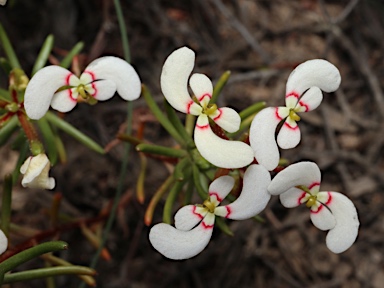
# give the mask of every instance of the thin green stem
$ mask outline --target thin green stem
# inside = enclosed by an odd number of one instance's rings
[[[221,92],[228,80],[230,76],[231,72],[229,71],[225,71],[221,76],[215,86],[213,90],[212,97],[210,101],[211,105],[212,104],[217,102],[217,99]]]
[[[131,61],[130,51],[128,38],[127,36],[127,32],[120,2],[119,0],[114,0],[114,5],[115,7],[120,30],[122,43],[124,53],[124,57],[127,62],[130,63]]]
[[[177,196],[183,187],[186,181],[176,181],[170,191],[166,200],[163,210],[163,222],[169,224],[173,223],[172,222],[173,206],[176,200]]]
[[[76,55],[80,53],[84,46],[84,43],[82,42],[78,42],[70,51],[66,56],[60,63],[60,66],[64,68],[69,68],[71,64],[73,59]]]
[[[54,41],[54,37],[51,33],[50,35],[48,35],[44,43],[43,44],[38,56],[37,57],[34,65],[32,71],[32,76],[39,70],[44,67],[52,50]]]
[[[10,64],[12,67],[13,68],[21,68],[21,66],[15,52],[9,39],[2,25],[0,23],[0,41],[6,54]]]
[[[171,148],[157,145],[147,144],[143,143],[136,146],[136,150],[140,152],[165,156],[180,158],[185,157],[188,153],[184,150]]]
[[[13,175],[9,174],[4,177],[3,190],[2,200],[1,207],[1,226],[0,224],[1,229],[7,237],[8,239],[9,235],[9,231],[11,214],[12,192],[12,176]]]

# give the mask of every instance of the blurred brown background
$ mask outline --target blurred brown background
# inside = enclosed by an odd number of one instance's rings
[[[215,81],[226,70],[231,70],[232,75],[219,101],[240,111],[256,101],[265,100],[270,106],[283,105],[286,79],[293,68],[303,61],[314,58],[325,58],[340,68],[343,83],[336,93],[325,95],[322,105],[316,110],[303,116],[300,125],[303,136],[300,146],[281,154],[293,163],[305,159],[317,162],[323,173],[322,190],[340,191],[350,197],[358,209],[361,227],[357,242],[346,252],[340,255],[332,254],[325,246],[325,234],[310,223],[308,210],[304,207],[287,210],[274,197],[262,215],[266,223],[257,223],[251,220],[230,223],[235,236],[230,238],[217,229],[208,247],[194,259],[178,262],[165,259],[150,246],[148,239],[149,228],[143,224],[143,213],[151,196],[168,174],[161,163],[151,160],[147,176],[146,205],[141,205],[135,200],[134,192],[138,169],[138,156],[133,152],[130,157],[130,165],[125,184],[126,191],[118,213],[118,218],[107,244],[112,256],[109,262],[100,259],[98,267],[98,287],[319,287],[384,287],[384,219],[383,206],[384,164],[382,155],[384,140],[384,97],[383,90],[384,68],[384,2],[380,0],[294,0],[253,1],[249,0],[141,1],[121,1],[127,26],[133,66],[161,104],[159,81],[163,61],[176,48],[186,45],[197,51],[196,70],[206,74]],[[80,60],[83,65],[102,55],[123,55],[116,15],[112,1],[69,0],[65,1],[46,0],[36,1],[9,0],[6,7],[0,7],[0,21],[8,33],[24,68],[29,73],[43,41],[50,32],[55,36],[54,56],[60,57],[78,41],[86,42]],[[122,155],[122,145],[116,145],[105,158],[92,152],[64,134],[69,163],[55,166],[51,171],[58,184],[54,191],[63,193],[62,211],[74,217],[96,217],[101,209],[107,207],[115,192]],[[125,106],[119,96],[110,101],[93,107],[79,104],[65,119],[104,146],[113,140],[125,118]],[[16,187],[15,192],[13,221],[37,229],[49,229],[44,212],[51,204],[53,192],[27,190]],[[60,256],[76,264],[88,265],[94,250],[76,228],[56,236],[69,243],[71,249]],[[172,145],[165,131],[155,122],[146,127],[146,138],[156,143]],[[0,148],[0,177],[12,168],[18,155],[7,146]],[[57,278],[57,287],[78,287],[78,279],[73,276]],[[150,113],[141,99],[134,103],[136,116]],[[37,280],[11,287],[44,287],[44,281]],[[161,204],[156,211],[154,223],[161,222]],[[6,75],[0,74],[1,87],[6,88]],[[42,266],[41,262],[32,262],[23,268]],[[15,236],[14,241],[22,241]]]

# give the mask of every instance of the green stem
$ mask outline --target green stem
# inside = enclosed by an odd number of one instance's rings
[[[48,35],[44,43],[43,44],[38,56],[37,57],[34,65],[32,71],[32,76],[39,70],[44,67],[52,50],[54,41],[54,37],[51,33],[50,35]]]
[[[200,173],[199,168],[195,165],[194,164],[192,168],[193,170],[193,178],[195,186],[196,189],[201,199],[203,200],[207,199],[208,195],[208,194],[204,189],[201,184],[200,179]]]
[[[39,127],[46,144],[48,156],[52,166],[56,164],[58,156],[58,151],[56,145],[56,137],[47,120],[45,116],[37,121],[37,123]]]
[[[76,55],[80,53],[80,52],[83,48],[84,47],[84,43],[82,42],[78,42],[71,50],[61,62],[60,61],[60,66],[64,68],[69,68],[73,59]]]
[[[210,101],[210,104],[216,103],[217,101],[217,99],[221,92],[228,80],[230,76],[231,72],[229,71],[225,71],[221,76],[215,86],[213,90],[212,97]]]
[[[0,23],[0,41],[7,56],[10,64],[11,64],[12,68],[20,68],[21,70],[21,66],[19,62],[15,52],[5,31],[2,25]]]
[[[12,192],[12,176],[13,175],[9,174],[4,177],[3,190],[2,200],[1,207],[1,226],[0,224],[1,229],[7,237],[8,239],[9,235],[9,231],[11,214]]]
[[[124,18],[122,11],[121,5],[119,0],[114,0],[114,5],[115,7],[120,30],[122,43],[124,53],[124,57],[127,62],[130,63],[131,61],[130,51],[126,28]]]
[[[163,211],[163,222],[169,224],[173,223],[172,222],[172,217],[173,211],[172,209],[177,197],[177,196],[183,187],[186,181],[176,181],[170,191],[166,200]]]
[[[243,120],[247,118],[252,115],[257,113],[266,107],[266,103],[265,101],[261,101],[254,104],[243,110],[239,113],[241,120]]]
[[[0,128],[0,146],[1,146],[7,142],[12,134],[16,131],[18,123],[19,123],[18,119],[15,115],[11,117],[11,119],[6,122],[4,126]]]
[[[171,148],[157,145],[147,144],[143,143],[136,146],[136,150],[140,152],[165,156],[180,158],[185,157],[188,153],[184,150]]]
[[[77,266],[63,266],[43,268],[14,273],[5,275],[3,283],[5,284],[36,279],[64,275],[69,275],[73,274],[78,275],[95,275],[96,271],[87,267],[81,266]]]
[[[175,167],[173,174],[176,181],[182,181],[187,178],[185,176],[185,171],[184,171],[189,165],[190,167],[190,161],[188,157],[184,157],[186,158],[181,159]]]

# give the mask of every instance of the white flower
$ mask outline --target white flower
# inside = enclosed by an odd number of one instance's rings
[[[0,231],[0,255],[4,253],[6,251],[8,244],[8,240],[3,231],[1,229]]]
[[[119,58],[110,56],[106,56],[97,59],[90,63],[79,78],[71,72],[59,66],[47,66],[38,71],[31,79],[26,89],[24,99],[24,105],[27,115],[32,119],[36,120],[42,118],[48,110],[50,105],[56,110],[63,112],[71,111],[81,99],[85,100],[94,99],[101,101],[110,99],[116,92],[125,100],[135,100],[140,96],[141,90],[141,86],[140,79],[133,67],[125,61]],[[66,88],[63,90],[57,90],[60,88]]]
[[[7,1],[8,0],[0,0],[0,5],[5,5]]]
[[[319,106],[322,100],[322,90],[326,92],[333,92],[339,87],[341,80],[340,74],[337,68],[332,64],[327,61],[320,59],[313,59],[305,62],[301,64],[291,73],[287,82],[286,90],[285,107],[271,107],[264,109],[255,116],[250,129],[250,143],[255,153],[255,157],[258,162],[263,165],[269,170],[273,170],[277,167],[280,157],[277,143],[281,149],[287,149],[296,147],[300,141],[301,136],[299,127],[297,123],[300,119],[298,112],[307,112],[313,110]],[[275,132],[277,125],[282,121],[284,121],[278,134],[276,145]]]
[[[181,112],[198,116],[194,133],[194,140],[197,148],[202,156],[207,160],[218,167],[227,168],[238,168],[246,166],[253,161],[253,151],[250,146],[240,141],[231,141],[225,140],[217,136],[211,129],[209,122],[210,117],[215,123],[228,132],[236,132],[239,128],[241,120],[237,112],[229,107],[219,108],[214,104],[209,104],[213,91],[212,83],[206,75],[196,73],[192,75],[189,81],[190,86],[200,104],[194,102],[190,96],[188,90],[188,79],[194,67],[195,53],[190,49],[186,47],[182,47],[173,52],[166,60],[164,64],[161,76],[161,88],[164,95],[168,102],[176,109]]]
[[[234,179],[229,176],[222,176],[213,181],[209,187],[209,198],[201,205],[188,205],[181,208],[175,215],[175,227],[164,223],[158,224],[152,227],[149,235],[149,239],[154,248],[166,257],[171,259],[178,260],[190,258],[195,256],[201,252],[208,244],[210,240],[216,216],[237,220],[241,220],[250,218],[258,214],[265,208],[271,196],[266,189],[270,183],[270,174],[263,166],[254,164],[248,167],[244,175],[242,192],[238,198],[231,204],[224,206],[219,206],[220,202],[224,200],[233,187],[234,183]]]
[[[311,209],[310,217],[314,225],[321,230],[330,230],[327,235],[326,240],[327,247],[334,253],[341,253],[348,249],[356,240],[358,233],[359,222],[356,208],[349,198],[338,192],[327,191],[319,192],[321,178],[321,174],[317,164],[310,162],[302,162],[291,165],[276,175],[268,187],[268,191],[273,195],[280,195],[280,200],[283,205],[288,208],[292,208],[304,203]]]
[[[47,177],[50,169],[50,162],[46,154],[39,154],[36,156],[32,156],[28,157],[22,166],[21,165],[20,171],[23,175],[22,184],[23,187],[35,188],[48,189],[53,189],[55,186],[55,179],[51,177]]]

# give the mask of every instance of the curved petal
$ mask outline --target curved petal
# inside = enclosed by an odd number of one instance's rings
[[[288,149],[296,147],[299,143],[301,139],[301,135],[299,127],[296,122],[289,117],[287,117],[284,123],[278,133],[277,140],[278,146],[283,149]]]
[[[5,235],[1,229],[0,232],[0,255],[4,253],[6,251],[8,244],[8,240],[6,236]]]
[[[241,120],[240,116],[234,109],[226,107],[224,107],[216,110],[216,112],[212,115],[210,115],[210,117],[215,123],[228,132],[231,133],[238,131],[240,126]]]
[[[207,116],[203,114],[198,117],[194,133],[194,138],[196,146],[201,155],[209,162],[218,167],[230,169],[245,167],[253,161],[253,152],[252,148],[243,142],[239,141],[233,141],[225,140],[217,136],[211,129]]]
[[[336,224],[336,221],[334,216],[328,208],[321,203],[317,202],[320,203],[316,209],[311,208],[311,212],[310,214],[311,220],[314,226],[315,226],[319,229],[324,231],[329,230],[334,228]],[[330,197],[326,197],[330,200],[332,198]],[[325,193],[323,192],[322,192],[318,194]]]
[[[307,201],[310,195],[302,190],[295,187],[289,189],[281,194],[280,195],[280,201],[283,206],[287,208],[293,208],[298,206]]]
[[[229,176],[221,176],[213,181],[210,185],[208,192],[209,190],[210,201],[214,203],[217,207],[220,204],[231,191],[234,185],[235,181],[233,177]]]
[[[51,103],[51,107],[55,110],[62,112],[68,112],[72,110],[77,104],[77,100],[72,97],[72,89],[68,89],[60,91],[54,94]]]
[[[318,167],[315,163],[311,162],[300,162],[291,165],[286,168],[277,174],[273,179],[268,187],[268,191],[273,195],[279,195],[285,192],[291,188],[296,186],[301,185],[305,186],[310,189],[316,185],[319,185],[321,178],[321,173]]]
[[[195,205],[188,205],[183,207],[178,210],[175,216],[175,225],[176,229],[186,231],[190,230],[196,226],[206,215],[208,211],[207,210],[206,208],[197,206]]]
[[[43,117],[48,110],[51,103],[52,98],[54,94],[60,87],[64,86],[69,85],[70,78],[74,78],[72,73],[66,69],[58,66],[48,66],[41,69],[33,76],[29,82],[25,92],[24,99],[24,106],[28,117],[32,119],[37,120]]]
[[[189,81],[191,89],[198,100],[203,107],[207,106],[212,96],[213,90],[212,82],[211,81],[207,76],[203,74],[196,73],[191,76],[191,77]]]
[[[326,92],[332,92],[338,89],[341,81],[341,77],[338,69],[334,65],[327,61],[322,59],[313,59],[305,62],[296,67],[291,73],[288,79],[286,89],[286,95],[294,93],[301,95],[306,90],[314,86],[317,87]]]
[[[100,101],[104,101],[109,99],[113,97],[116,91],[116,86],[115,82],[108,80],[99,80],[101,81],[96,81],[92,83],[91,83],[93,90],[94,88],[94,93],[92,93],[92,96],[96,99]]]
[[[21,183],[23,187],[36,188],[49,189],[53,189],[55,185],[55,179],[51,177],[48,177],[50,166],[50,162],[46,154],[39,154],[36,156],[27,158],[23,165],[20,168],[20,172],[24,175]]]
[[[157,224],[151,228],[149,235],[149,239],[154,248],[163,255],[169,259],[178,260],[192,258],[201,252],[208,244],[212,235],[213,227],[212,225],[206,226],[203,221],[197,227],[189,231],[184,231],[178,230],[172,226],[164,223]]]
[[[262,165],[253,164],[246,169],[243,180],[243,188],[239,197],[232,203],[226,206],[217,207],[215,211],[215,214],[228,218],[235,220],[241,220],[250,218],[258,214],[263,210],[264,210],[271,197],[267,190],[267,188],[271,181],[270,174]],[[224,211],[225,215],[221,215]],[[216,210],[219,214],[217,214]]]
[[[97,59],[91,62],[85,69],[83,73],[92,75],[92,79],[99,80],[109,80],[115,83],[118,94],[125,100],[135,100],[140,96],[141,92],[141,82],[139,77],[137,73],[133,67],[124,60],[120,58],[111,56],[106,56]]]
[[[202,111],[200,106],[191,99],[188,90],[188,78],[194,67],[195,55],[194,51],[186,47],[183,47],[176,50],[170,55],[169,55],[164,64],[161,75],[161,89],[165,97],[172,107],[181,112],[195,115],[199,115]]]
[[[295,108],[296,113],[297,112],[306,112],[311,111],[315,109],[321,104],[323,97],[323,95],[321,91],[318,87],[311,87],[310,89],[306,91],[304,95],[300,99]]]
[[[327,206],[331,211],[336,220],[336,224],[334,228],[329,231],[326,238],[326,245],[332,252],[337,253],[341,253],[348,249],[354,243],[356,239],[358,234],[359,222],[357,212],[355,207],[351,200],[342,194],[337,192],[330,192],[331,198],[328,202]],[[325,192],[319,192],[322,193],[327,193]]]
[[[275,131],[278,124],[282,120],[278,114],[278,107],[268,107],[259,112],[255,117],[252,122],[250,129],[250,133],[249,137],[251,146],[254,152],[255,157],[258,162],[265,167],[270,171],[276,168],[278,164],[280,156],[278,148],[275,139]]]

